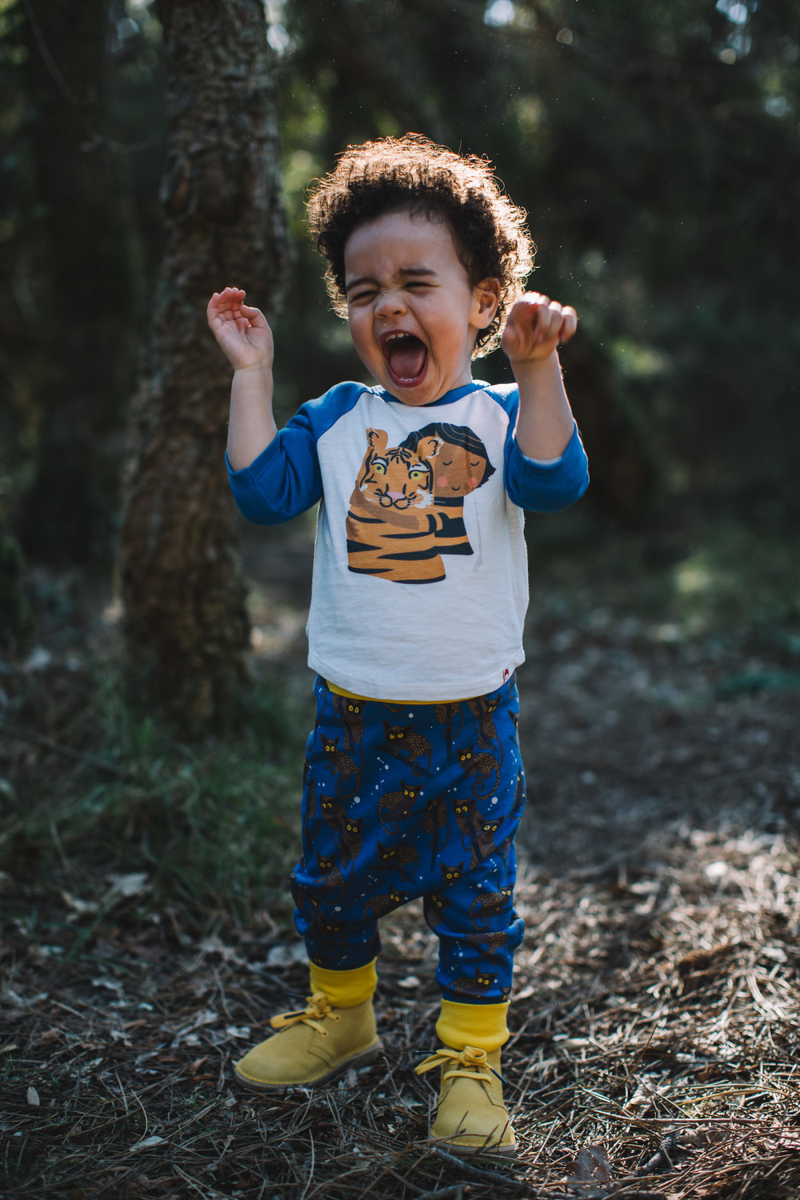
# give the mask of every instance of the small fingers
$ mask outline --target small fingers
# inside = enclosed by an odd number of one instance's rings
[[[555,338],[558,338],[563,322],[561,305],[555,302],[549,302],[540,306],[537,336],[537,341],[548,342]]]
[[[538,344],[555,339],[562,343],[568,341],[577,330],[577,314],[573,306],[564,306],[544,295],[537,293],[527,293],[522,300],[530,314],[534,342]]]
[[[570,306],[565,306],[562,311],[562,324],[559,337],[562,344],[568,341],[574,336],[577,329],[578,320],[576,310]]]
[[[226,287],[220,292],[214,292],[207,306],[207,317],[210,324],[233,322],[242,333],[249,328],[268,328],[268,324],[263,314],[258,308],[244,304],[245,290],[234,287]]]
[[[528,292],[513,307],[509,315],[503,339],[503,348],[512,360],[536,360],[546,357],[555,350],[558,344],[569,341],[577,329],[577,314],[572,306],[563,306],[542,293]]]
[[[547,296],[541,293],[530,291],[532,292],[526,292],[521,298],[521,302],[527,304],[549,304],[551,299]]]
[[[251,326],[263,328],[268,328],[268,323],[263,313],[258,308],[242,304],[240,307],[241,312],[248,320]]]
[[[219,309],[224,310],[234,306],[239,306],[246,293],[241,289],[230,287],[226,287],[220,292],[213,293],[209,306],[213,305]]]
[[[547,297],[536,293],[531,293],[524,296],[521,303],[521,318],[527,325],[532,341],[536,345],[546,342],[557,336],[562,322],[561,306]]]

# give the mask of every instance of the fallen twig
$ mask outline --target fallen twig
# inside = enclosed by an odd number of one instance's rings
[[[651,1175],[662,1166],[673,1167],[672,1156],[675,1151],[679,1149],[678,1144],[679,1131],[673,1129],[664,1137],[657,1150],[647,1162],[633,1173],[636,1178]]]
[[[531,1191],[528,1183],[489,1169],[478,1168],[472,1165],[464,1159],[451,1154],[437,1146],[432,1152],[451,1166],[456,1167],[464,1174],[475,1181],[499,1184],[521,1191],[527,1191],[532,1198],[540,1194],[536,1191]]]

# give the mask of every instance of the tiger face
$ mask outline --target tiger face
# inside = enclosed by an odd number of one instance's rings
[[[388,436],[385,431],[371,429],[366,432],[369,444],[356,485],[365,500],[382,508],[401,512],[411,508],[427,508],[433,504],[433,469],[430,459],[435,457],[442,440],[435,436],[422,439],[415,451],[400,447],[387,448]]]

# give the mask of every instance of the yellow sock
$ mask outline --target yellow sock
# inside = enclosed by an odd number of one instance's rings
[[[510,1037],[506,1022],[508,1002],[491,1004],[462,1004],[443,999],[441,1003],[441,1013],[436,1026],[437,1035],[445,1046],[460,1051],[469,1045],[489,1052],[500,1048]]]
[[[371,962],[356,969],[338,971],[322,968],[312,963],[310,965],[310,984],[312,993],[323,991],[327,996],[334,1007],[353,1007],[371,998],[377,985],[376,959]]]

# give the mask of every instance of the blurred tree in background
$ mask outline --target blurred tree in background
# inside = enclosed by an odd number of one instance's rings
[[[3,196],[4,277],[2,386],[4,404],[2,461],[6,493],[22,489],[26,499],[18,514],[18,525],[28,550],[35,556],[67,563],[109,559],[113,555],[119,505],[122,436],[138,339],[137,315],[143,282],[139,258],[140,234],[133,216],[129,157],[110,135],[109,95],[115,62],[108,0],[53,1],[35,11],[29,7],[27,21],[16,6],[3,5]]]
[[[250,0],[159,0],[157,9],[164,35],[170,136],[161,198],[165,209],[165,237],[142,380],[133,409],[134,453],[121,543],[121,569],[129,673],[135,692],[169,715],[175,727],[192,736],[232,718],[243,686],[243,652],[249,641],[245,583],[239,567],[234,513],[221,460],[226,435],[230,370],[206,326],[205,307],[211,294],[232,277],[249,290],[259,290],[262,305],[271,316],[282,290],[288,243],[280,197],[273,54],[267,42],[264,8]]]
[[[636,6],[616,0],[268,0],[269,41],[276,58],[284,188],[296,251],[291,289],[276,328],[278,394],[282,417],[338,379],[362,376],[344,327],[328,314],[316,256],[304,237],[303,190],[348,142],[412,129],[493,160],[513,199],[527,207],[539,254],[532,286],[576,305],[582,318],[581,336],[563,353],[567,381],[592,458],[594,503],[621,522],[673,523],[677,514],[701,511],[779,534],[796,522],[800,418],[796,380],[800,333],[795,296],[800,248],[800,10],[795,0],[644,0]],[[158,7],[134,0],[82,0],[69,8],[52,0],[0,0],[0,100],[3,116],[0,319],[7,336],[0,360],[0,492],[5,520],[33,558],[76,557],[90,551],[107,562],[119,512],[117,484],[127,401],[134,391],[134,365],[170,220],[160,214],[156,189],[165,164],[164,51]],[[222,282],[241,283],[255,302],[270,307],[277,264],[254,258],[245,278],[236,256],[222,263],[223,240],[212,235],[206,262],[191,262],[193,303]],[[213,372],[222,405],[227,388],[198,315],[185,325],[187,344]],[[233,121],[236,102],[215,92],[210,74],[198,100]],[[501,354],[479,363],[479,373],[494,381],[510,378]],[[209,460],[221,450],[222,429],[203,425]],[[220,34],[209,5],[206,20],[204,54]],[[167,194],[180,193],[181,171],[170,157]],[[240,140],[234,177],[250,152]],[[170,265],[159,286],[163,306]]]
[[[152,20],[149,38],[127,15],[123,4],[99,0],[26,5],[2,0],[0,10],[0,326],[0,539],[4,547],[0,585],[6,644],[13,644],[30,628],[20,587],[22,562],[14,535],[20,537],[31,560],[62,568],[91,565],[107,573],[116,551],[127,416],[143,319],[143,301],[161,245],[155,190],[163,156],[162,65]]]

